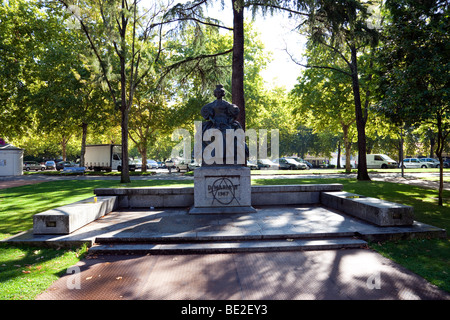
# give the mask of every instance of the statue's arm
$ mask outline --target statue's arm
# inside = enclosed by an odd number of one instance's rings
[[[204,119],[209,120],[213,117],[214,113],[213,108],[212,110],[211,104],[206,104],[208,105],[203,106],[201,110],[201,114]]]

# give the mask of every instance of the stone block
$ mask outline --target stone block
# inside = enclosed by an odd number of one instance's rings
[[[323,192],[321,195],[321,201],[322,205],[332,208],[379,226],[401,226],[412,225],[414,221],[413,211],[413,207],[404,205],[375,198],[367,197],[352,193],[344,192]]]
[[[320,193],[326,191],[342,191],[344,185],[340,184],[307,184],[305,185],[279,185],[257,186],[252,186],[252,192],[251,197],[252,205],[258,206],[269,205],[283,205],[306,204],[320,204]]]
[[[146,208],[153,207],[157,208],[172,207],[189,207],[193,205],[194,201],[194,188],[190,187],[144,187],[140,188],[99,188],[94,190],[95,195],[114,195],[118,197],[119,208]]]
[[[33,234],[69,234],[91,222],[109,213],[118,208],[118,202],[116,196],[106,196],[104,197],[98,197],[96,202],[91,198],[71,204],[46,211],[33,216]]]
[[[247,213],[256,212],[251,203],[251,191],[252,193],[251,182],[250,169],[246,167],[236,166],[209,166],[199,168],[194,171],[194,207],[190,210],[189,214],[205,214],[238,213]]]

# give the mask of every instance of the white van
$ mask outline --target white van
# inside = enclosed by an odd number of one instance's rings
[[[383,154],[368,154],[366,155],[367,163],[367,168],[376,169],[380,168],[382,169],[393,168],[397,168],[398,165],[396,161],[392,159],[388,156]]]

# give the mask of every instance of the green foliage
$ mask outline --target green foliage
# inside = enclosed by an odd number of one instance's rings
[[[383,49],[379,53],[380,65],[379,74],[380,92],[381,96],[380,111],[397,123],[414,124],[435,119],[437,115],[442,114],[443,120],[449,118],[449,87],[450,57],[449,36],[450,26],[448,22],[448,3],[427,1],[423,2],[404,0],[387,1],[387,6],[390,10],[392,21],[385,31],[386,40]]]
[[[450,102],[449,98],[450,72],[450,42],[449,5],[447,1],[428,1],[390,0],[385,3],[390,11],[391,24],[386,29],[386,46],[379,54],[379,60],[382,62],[379,69],[379,86],[378,93],[380,97],[379,111],[387,116],[393,122],[400,125],[405,124],[410,126],[425,123],[432,124],[437,132],[437,142],[436,153],[443,168],[443,152],[448,143],[448,138],[450,134]],[[439,201],[443,205],[442,193],[443,189],[443,173],[441,169],[440,176]]]
[[[30,109],[30,92],[33,87],[33,66],[35,61],[37,37],[43,33],[41,20],[42,16],[36,1],[12,0],[7,1],[1,0],[0,4],[0,81],[2,85],[0,87],[0,126],[2,136],[11,139],[25,133],[33,121],[33,115]]]

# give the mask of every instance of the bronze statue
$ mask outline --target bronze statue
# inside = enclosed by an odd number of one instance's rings
[[[240,111],[237,106],[222,99],[225,95],[225,91],[222,85],[217,85],[214,94],[217,99],[214,101],[202,107],[201,114],[206,121],[202,123],[202,138],[209,129],[217,129],[221,132],[223,141],[223,164],[230,164],[225,162],[227,149],[226,144],[226,138],[227,130],[231,129],[233,131],[240,129],[243,131],[241,124],[236,120]],[[233,164],[246,165],[246,160],[242,163],[238,163],[237,153],[238,154],[236,138],[234,140],[234,148],[228,150],[234,151],[234,159]],[[245,160],[248,156],[248,148],[243,140],[243,144],[245,148]],[[203,149],[212,142],[203,140],[202,150]],[[203,165],[205,165],[205,161],[203,161]],[[214,149],[212,156],[214,156]]]

